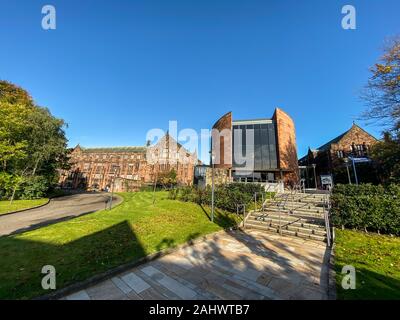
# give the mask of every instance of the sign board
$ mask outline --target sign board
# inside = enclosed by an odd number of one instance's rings
[[[361,163],[370,162],[372,161],[368,158],[363,157],[357,158],[353,157],[349,157],[349,160],[354,162],[357,163]]]
[[[321,182],[321,183],[323,186],[330,185],[332,186],[333,185],[332,176],[330,175],[322,175],[320,176]]]

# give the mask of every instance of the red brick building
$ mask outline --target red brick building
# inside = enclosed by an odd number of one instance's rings
[[[229,177],[235,181],[268,182],[283,181],[286,183],[293,184],[298,182],[298,166],[295,128],[294,123],[290,116],[281,109],[276,108],[272,118],[267,118],[251,120],[233,120],[231,111],[220,118],[213,126],[212,139],[212,153],[214,158],[213,162],[215,167],[219,169],[225,169]]]
[[[368,161],[369,155],[370,147],[378,141],[376,138],[354,123],[351,128],[323,145],[315,149],[309,148],[307,155],[298,160],[301,170],[301,174],[307,188],[315,188],[315,180],[318,188],[323,188],[321,181],[321,177],[327,176],[331,176],[334,183],[349,183],[349,177],[353,184],[356,178],[354,172],[354,167],[349,159],[354,158],[362,158]],[[357,178],[360,182],[375,182],[376,176],[372,162],[356,164]]]
[[[167,134],[154,146],[132,147],[90,148],[84,148],[78,145],[72,151],[70,157],[71,169],[67,171],[62,171],[60,175],[60,185],[65,188],[80,189],[87,189],[92,188],[102,190],[109,188],[114,184],[114,191],[133,191],[137,190],[144,185],[153,184],[161,174],[166,173],[173,169],[176,171],[178,184],[185,185],[189,185],[193,184],[194,167],[198,164],[197,155],[188,151]]]

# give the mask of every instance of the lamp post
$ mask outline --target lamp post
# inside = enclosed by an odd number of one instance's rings
[[[315,188],[316,190],[317,188],[317,184],[316,169],[316,164],[312,164],[314,176]]]
[[[211,209],[211,221],[214,222],[214,193],[215,189],[214,176],[214,166],[215,156],[213,152],[211,152],[212,176],[212,188]]]
[[[114,191],[115,180],[116,172],[117,171],[115,167],[114,172],[112,184],[110,203],[110,207],[109,210],[113,209],[112,208],[112,204]]]

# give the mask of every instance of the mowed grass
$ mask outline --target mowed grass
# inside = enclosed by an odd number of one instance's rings
[[[335,264],[338,299],[400,299],[400,237],[393,237],[375,234],[368,234],[360,232],[347,230],[337,230],[336,235]],[[355,267],[356,273],[356,290],[344,290],[341,285],[343,277],[341,272],[344,265],[351,265]]]
[[[41,288],[42,266],[51,265],[55,267],[57,276],[57,289],[89,277],[125,263],[137,260],[144,256],[161,250],[168,247],[172,247],[205,234],[211,233],[236,224],[239,219],[234,215],[217,211],[215,223],[210,222],[206,212],[209,214],[209,210],[193,203],[186,203],[175,200],[167,200],[167,192],[157,192],[155,205],[152,204],[152,192],[121,193],[124,202],[110,211],[101,211],[91,214],[14,236],[0,237],[0,299],[26,299],[49,293]]]
[[[14,200],[12,204],[11,205],[9,200],[0,201],[0,215],[12,212],[30,208],[42,205],[48,202],[48,198],[41,198],[43,199],[27,200]]]

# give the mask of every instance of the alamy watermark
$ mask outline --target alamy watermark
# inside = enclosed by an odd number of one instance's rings
[[[41,12],[44,16],[42,18],[41,25],[44,30],[55,30],[56,28],[56,10],[54,6],[52,5],[45,5],[44,7],[43,5]]]
[[[56,288],[56,270],[54,266],[50,265],[46,265],[42,267],[41,273],[46,275],[42,278],[41,285],[44,290],[50,290],[48,289],[55,290]]]
[[[342,279],[341,285],[343,289],[347,290],[352,289],[352,290],[356,289],[356,271],[354,266],[350,265],[344,265],[341,272],[344,275]]]
[[[342,14],[346,15],[342,18],[342,20],[341,24],[343,29],[348,30],[355,30],[357,26],[356,25],[356,8],[352,5],[346,5],[342,7]]]

